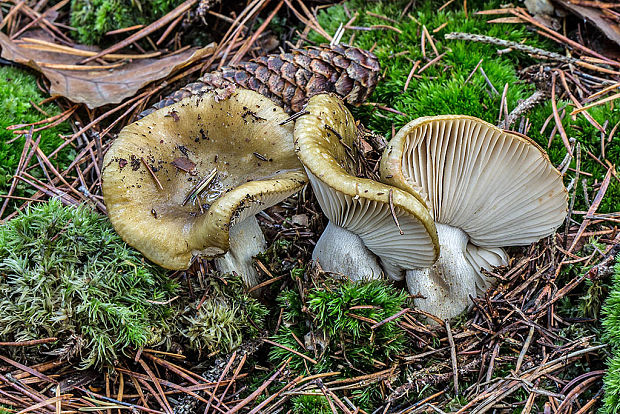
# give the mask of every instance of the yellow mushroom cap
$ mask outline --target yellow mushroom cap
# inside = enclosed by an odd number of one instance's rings
[[[439,251],[437,236],[432,218],[425,205],[414,196],[398,188],[368,179],[355,177],[355,164],[347,153],[353,148],[356,137],[356,126],[352,115],[339,98],[330,94],[322,94],[311,97],[305,109],[306,113],[295,122],[295,150],[305,168],[320,206],[327,217],[331,222],[358,235],[369,250],[378,256],[385,265],[402,269],[430,266],[437,258]],[[401,235],[393,217],[398,219]]]
[[[253,91],[239,89],[223,100],[213,92],[188,98],[151,114],[123,129],[105,156],[102,189],[110,220],[121,237],[155,263],[170,269],[184,269],[189,266],[193,255],[213,257],[224,254],[229,248],[229,230],[235,224],[284,199],[304,186],[307,179],[293,149],[293,128],[291,124],[279,125],[289,116],[269,99]],[[198,196],[190,197],[210,175],[211,179]]]

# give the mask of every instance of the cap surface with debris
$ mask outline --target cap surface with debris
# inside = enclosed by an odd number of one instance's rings
[[[260,243],[264,243],[254,217],[257,212],[277,203],[298,190],[306,183],[306,177],[293,149],[292,124],[279,125],[289,115],[268,99],[253,91],[238,90],[228,96],[219,96],[214,92],[188,98],[152,114],[124,128],[112,145],[104,160],[103,193],[110,220],[121,237],[155,263],[170,269],[186,269],[195,255],[214,257],[229,252],[235,228],[242,229],[241,233],[248,233]],[[246,239],[238,242],[236,254],[246,257],[238,250],[254,243]],[[241,227],[249,218],[254,224]]]

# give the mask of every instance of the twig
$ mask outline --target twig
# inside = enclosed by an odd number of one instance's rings
[[[47,338],[44,338],[32,340],[25,341],[9,342],[0,342],[0,346],[15,347],[31,346],[43,344],[57,341],[57,337],[51,337]]]
[[[400,227],[398,219],[396,215],[394,206],[393,201],[393,190],[394,189],[390,188],[388,193],[389,203],[391,214],[396,225],[399,230],[400,235],[404,235],[404,233]]]
[[[525,356],[529,348],[532,339],[534,334],[534,327],[530,325],[530,329],[528,335],[521,351],[517,360],[514,370],[517,374],[520,369],[523,362]]]
[[[447,334],[448,341],[450,346],[451,357],[453,376],[455,395],[459,394],[458,369],[456,352],[456,348],[452,334],[450,324],[448,318],[445,321],[445,326]]]
[[[520,102],[514,110],[510,112],[507,118],[503,121],[499,123],[499,128],[505,129],[509,129],[514,122],[522,115],[530,110],[545,99],[547,95],[542,91],[538,90],[526,99]]]
[[[462,40],[490,44],[523,52],[540,56],[565,63],[575,63],[579,60],[542,49],[516,42],[497,38],[489,36],[469,33],[457,32],[452,32],[444,35],[444,38],[448,40]]]

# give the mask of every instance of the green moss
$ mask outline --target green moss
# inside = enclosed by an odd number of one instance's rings
[[[373,323],[383,321],[403,309],[408,295],[385,281],[354,282],[339,280],[326,280],[308,290],[303,301],[296,291],[284,291],[278,298],[279,305],[284,309],[283,316],[284,324],[272,340],[316,360],[318,364],[311,364],[299,356],[280,347],[272,347],[269,354],[270,360],[275,364],[292,356],[289,367],[297,371],[314,373],[332,371],[340,371],[345,376],[376,369],[378,361],[386,366],[390,364],[394,357],[405,351],[405,336],[396,321],[390,321],[372,330]],[[368,407],[380,397],[375,386],[370,386],[363,390],[354,392],[352,396],[362,407]],[[297,341],[306,342],[304,348]],[[315,340],[308,341],[313,333]]]
[[[238,307],[229,305],[218,300],[208,299],[201,307],[198,311],[196,316],[187,319],[188,325],[187,336],[193,349],[201,351],[216,352],[222,351],[229,352],[238,347],[242,342],[243,337],[240,324],[241,316]]]
[[[610,359],[608,361],[608,371],[604,378],[604,388],[605,392],[603,412],[608,413],[616,413],[620,412],[620,255],[617,255],[611,290],[603,308],[603,319],[602,323],[604,330],[603,340],[611,346],[612,350]]]
[[[0,115],[0,175],[0,194],[7,194],[11,184],[12,178],[16,171],[25,142],[25,138],[14,134],[5,128],[17,124],[26,124],[42,120],[47,117],[34,108],[31,102],[37,103],[44,99],[37,86],[35,77],[26,71],[8,66],[0,66],[0,104],[3,109]],[[44,153],[49,154],[65,141],[58,135],[70,133],[70,126],[65,122],[55,127],[35,133],[35,138],[41,133],[41,139],[39,146]],[[63,171],[76,154],[70,147],[59,153],[58,157],[50,160],[58,170]],[[23,197],[31,196],[35,190],[20,180],[13,195]],[[52,104],[45,104],[40,108],[52,116],[59,114],[59,109]],[[39,179],[42,175],[40,169],[36,169],[31,173]],[[15,205],[22,204],[18,200],[10,203],[9,212]],[[37,163],[35,156],[29,165]]]
[[[328,414],[333,413],[326,398],[322,395],[299,395],[292,398],[292,412],[295,414]]]
[[[71,0],[71,25],[77,29],[77,38],[81,43],[90,44],[96,44],[100,42],[106,32],[140,24],[148,24],[163,16],[177,6],[179,2],[174,0],[155,0],[151,1],[129,0]]]
[[[200,353],[210,353],[229,352],[241,345],[244,341],[254,338],[264,327],[268,309],[255,298],[250,296],[245,292],[241,277],[226,274],[218,278],[209,278],[206,282],[207,286],[201,296],[208,297],[203,303],[196,301],[185,306],[178,317],[180,334],[189,341],[189,348]]]
[[[483,68],[494,87],[501,92],[506,82],[510,85],[507,96],[509,107],[514,107],[519,99],[527,97],[533,90],[533,86],[520,83],[517,71],[517,59],[527,59],[524,55],[513,54],[498,56],[495,46],[471,42],[444,40],[443,35],[452,32],[477,33],[517,41],[527,39],[526,43],[535,46],[547,46],[545,42],[536,37],[532,38],[524,26],[514,26],[487,24],[485,17],[474,16],[472,9],[466,19],[463,10],[453,11],[445,10],[436,12],[440,3],[429,1],[417,6],[408,16],[398,18],[406,2],[363,2],[358,0],[347,3],[348,9],[360,12],[354,25],[367,27],[388,24],[398,29],[401,33],[391,30],[356,31],[354,45],[370,50],[376,42],[374,51],[380,62],[385,74],[371,99],[400,111],[407,116],[365,107],[356,110],[356,115],[364,120],[370,128],[389,136],[392,124],[397,128],[417,117],[451,113],[475,116],[493,123],[497,122],[501,95],[491,92],[484,78],[478,71],[466,84],[465,81],[481,59]],[[419,69],[426,63],[421,50],[422,24],[430,31],[447,23],[434,37],[436,46],[440,53],[446,53],[440,61],[424,70],[420,78],[412,77],[407,90],[403,93],[406,80],[415,61],[420,61]],[[342,6],[335,6],[319,13],[319,22],[330,33],[334,33],[340,24],[349,21]],[[398,20],[394,24],[366,13],[367,11]],[[430,57],[436,57],[427,41],[426,54]],[[348,42],[354,30],[348,30],[343,39],[344,43]],[[310,39],[319,42],[326,41],[315,34]],[[494,7],[498,4],[490,4],[485,7]]]
[[[112,365],[120,354],[131,349],[154,344],[161,340],[168,328],[165,318],[170,312],[169,306],[160,304],[173,293],[175,287],[161,269],[144,262],[140,255],[123,242],[106,219],[85,207],[63,207],[59,201],[54,200],[28,209],[0,228],[0,309],[0,341],[23,341],[48,337],[58,337],[58,342],[44,346],[44,350],[77,360],[82,367]]]
[[[611,289],[608,297],[603,308],[603,314],[604,318],[602,324],[605,330],[605,333],[603,339],[612,346],[620,349],[620,255],[616,259],[616,264],[614,268],[614,274]]]

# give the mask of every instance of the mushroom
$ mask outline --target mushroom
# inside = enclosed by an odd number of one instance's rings
[[[256,213],[279,202],[303,187],[308,180],[293,150],[293,128],[291,124],[279,125],[289,116],[270,100],[253,91],[239,89],[224,99],[212,92],[188,98],[151,114],[123,129],[105,156],[102,189],[109,217],[115,229],[125,241],[154,262],[168,269],[187,269],[195,255],[216,258],[216,267],[223,272],[237,271],[248,286],[255,285],[258,275],[252,265],[251,257],[264,249],[265,241],[255,217]]]
[[[426,299],[416,299],[417,306],[441,318],[450,318],[462,312],[470,303],[469,297],[485,291],[493,281],[480,270],[508,263],[502,246],[527,245],[553,233],[564,221],[567,210],[567,192],[562,181],[562,175],[551,163],[544,150],[529,138],[519,134],[503,130],[476,118],[465,116],[444,115],[417,119],[404,126],[389,143],[381,158],[380,173],[382,181],[413,193],[422,195],[429,206],[437,228],[441,249],[440,258],[431,268],[407,270],[406,277],[410,293],[423,295]]]
[[[400,275],[400,269],[429,266],[436,260],[438,253],[438,241],[432,218],[424,204],[414,196],[397,188],[365,178],[356,177],[354,173],[356,164],[352,158],[357,129],[353,117],[340,99],[330,94],[322,94],[311,97],[302,115],[297,119],[294,132],[296,153],[304,166],[315,195],[322,210],[330,221],[317,243],[312,256],[325,271],[347,275],[352,280],[380,277],[383,270],[390,277]],[[381,261],[381,266],[377,260],[377,255]]]

